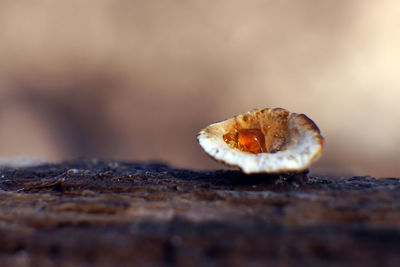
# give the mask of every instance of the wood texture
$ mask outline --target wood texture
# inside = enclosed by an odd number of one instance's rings
[[[400,178],[378,179],[370,177],[337,178],[321,177],[309,177],[307,173],[272,175],[245,175],[238,171],[226,171],[204,172],[176,169],[160,164],[127,163],[112,161],[86,160],[22,168],[0,168],[0,266],[128,266],[132,265],[169,266],[264,266],[268,265],[289,266],[400,266]]]

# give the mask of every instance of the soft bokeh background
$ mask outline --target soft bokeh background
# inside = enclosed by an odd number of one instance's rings
[[[192,0],[188,1],[130,1],[126,0],[56,1],[7,0],[0,3],[0,156],[4,161],[22,155],[27,155],[53,161],[78,157],[92,157],[128,160],[161,160],[179,167],[202,169],[221,168],[204,154],[195,139],[197,131],[208,124],[254,108],[283,107],[294,112],[305,113],[317,123],[326,139],[326,150],[312,171],[336,174],[368,174],[380,176],[400,176],[400,1],[351,0],[323,1],[318,0],[246,1],[221,0],[217,1]]]

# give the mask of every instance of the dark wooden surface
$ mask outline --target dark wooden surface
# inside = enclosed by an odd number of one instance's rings
[[[345,266],[400,266],[400,179],[377,179],[369,177],[338,178],[312,177],[306,173],[273,175],[245,175],[238,171],[197,172],[188,170],[174,169],[162,164],[146,164],[88,160],[21,168],[0,168],[0,266],[144,266]]]

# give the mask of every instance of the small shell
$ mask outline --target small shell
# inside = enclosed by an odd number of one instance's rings
[[[248,174],[259,173],[300,172],[308,168],[314,160],[320,156],[323,146],[323,139],[318,128],[313,121],[303,114],[290,113],[286,110],[279,108],[267,108],[262,110],[256,109],[224,121],[212,124],[201,130],[197,137],[199,143],[208,155],[217,161],[232,166],[237,166],[244,172]]]

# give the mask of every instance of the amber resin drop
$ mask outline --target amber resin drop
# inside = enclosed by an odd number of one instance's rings
[[[234,148],[238,148],[238,133],[236,132],[232,133],[228,133],[224,135],[223,136],[223,140],[230,146],[228,147]]]
[[[243,151],[254,153],[259,153],[266,152],[265,143],[265,138],[263,133],[259,129],[254,128],[250,129],[242,129],[236,132],[227,133],[223,137],[224,141],[232,148],[236,148]]]
[[[261,130],[254,128],[256,129],[241,129],[238,133],[238,147],[240,150],[255,153],[261,153],[266,151],[265,146],[265,138]]]

